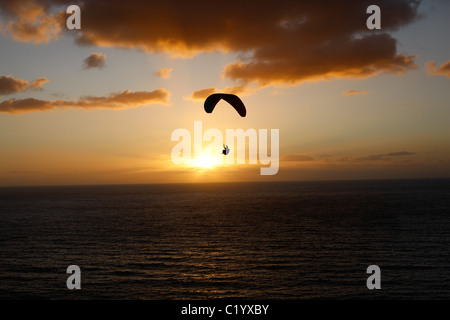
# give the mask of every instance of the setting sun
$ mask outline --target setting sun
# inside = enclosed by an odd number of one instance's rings
[[[196,167],[207,168],[211,168],[218,164],[218,159],[217,159],[210,155],[202,155],[194,159],[193,164]]]

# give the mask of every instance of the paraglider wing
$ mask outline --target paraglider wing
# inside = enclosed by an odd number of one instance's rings
[[[243,103],[240,98],[232,94],[216,93],[211,95],[205,100],[204,104],[204,108],[207,113],[212,113],[214,109],[218,102],[222,99],[226,101],[238,112],[241,117],[245,117],[246,115],[246,109]]]

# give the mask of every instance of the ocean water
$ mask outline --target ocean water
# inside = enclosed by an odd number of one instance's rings
[[[207,299],[226,298],[249,299],[450,299],[450,180],[405,180],[398,181],[308,182],[194,184],[48,187],[14,187],[0,188],[0,299]],[[81,270],[81,290],[69,290],[66,286],[68,265],[78,265]],[[374,264],[381,268],[381,290],[369,290],[366,285],[368,266]]]

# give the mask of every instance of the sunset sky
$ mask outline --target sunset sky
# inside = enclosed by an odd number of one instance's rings
[[[417,178],[450,177],[450,2],[445,0],[325,1],[123,1],[1,0],[0,8],[0,186],[43,185],[250,181]],[[280,129],[280,169],[275,176],[260,176],[260,164],[215,165],[209,168],[199,165],[175,165],[171,160],[171,150],[177,144],[170,139],[176,128],[185,128],[193,132],[194,120],[202,120],[204,128]],[[204,113],[203,102],[213,92],[236,93],[246,105],[248,115],[242,119],[222,101],[213,114]],[[73,3],[81,7],[81,30],[68,30],[66,8]],[[381,7],[381,30],[368,30],[366,9],[371,3]]]

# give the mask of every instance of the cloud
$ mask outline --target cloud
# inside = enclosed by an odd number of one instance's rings
[[[30,84],[29,80],[18,79],[20,78],[15,78],[11,76],[0,75],[0,95],[6,95],[24,91],[28,89],[42,89],[44,83],[50,82],[45,78],[39,78],[34,81]]]
[[[384,160],[388,160],[392,157],[407,156],[412,155],[416,154],[415,153],[404,151],[399,151],[401,152],[396,152],[381,154],[370,155],[365,157],[359,157],[354,159],[357,161],[373,161]]]
[[[35,89],[42,89],[44,84],[48,82],[50,82],[50,80],[41,77],[32,82],[29,87]]]
[[[191,57],[199,53],[216,51],[238,53],[238,59],[224,67],[222,76],[242,84],[253,84],[259,87],[271,85],[291,86],[306,81],[329,80],[333,78],[359,78],[373,76],[383,72],[400,74],[416,68],[415,56],[397,52],[397,41],[389,33],[417,20],[419,1],[407,0],[378,0],[377,4],[382,8],[382,31],[367,30],[366,23],[369,1],[351,0],[338,2],[301,0],[247,2],[232,0],[225,2],[168,0],[163,2],[140,0],[130,1],[125,5],[119,1],[98,0],[94,1],[73,1],[82,7],[83,28],[75,33],[77,44],[138,49],[150,52],[163,52],[180,57]],[[7,7],[11,21],[17,23],[28,14],[20,8],[26,3],[40,4],[36,12],[45,11],[51,16],[51,12],[61,4],[61,0],[10,0],[2,3],[1,7]]]
[[[236,85],[238,86],[226,87],[220,90],[219,89],[215,87],[207,88],[195,91],[189,96],[184,98],[184,99],[188,100],[199,101],[203,101],[210,95],[214,93],[219,93],[219,92],[223,93],[234,94],[240,96],[248,95],[254,92],[256,89],[249,86],[243,85]]]
[[[99,68],[100,69],[105,67],[106,55],[105,55],[102,53],[93,52],[88,58],[87,58],[83,60],[84,69],[97,68]]]
[[[17,1],[11,0],[3,0],[0,4],[0,11],[3,16],[7,18],[7,22],[2,27],[3,31],[9,33],[14,40],[21,42],[46,43],[57,38],[61,32],[66,20],[65,14],[62,10],[56,13],[49,12],[53,1],[37,0],[21,0]],[[56,0],[54,4],[58,2]]]
[[[351,89],[353,90],[348,90],[341,93],[344,95],[353,95],[364,94],[368,94],[368,92],[364,90],[357,90]]]
[[[223,75],[234,80],[243,80],[257,83],[259,87],[281,84],[294,85],[306,81],[329,80],[333,78],[362,78],[376,75],[385,72],[400,74],[417,67],[414,63],[415,57],[396,53],[396,40],[386,34],[378,34],[374,35],[368,35],[363,38],[331,39],[307,49],[300,43],[292,45],[293,48],[287,48],[276,50],[276,54],[263,52],[259,53],[249,62],[234,62],[225,67]],[[292,50],[298,54],[293,54],[287,50]]]
[[[207,88],[195,91],[188,97],[184,98],[186,99],[196,101],[201,101],[205,100],[208,96],[214,93],[218,92],[218,89],[214,87],[210,88]]]
[[[162,68],[160,69],[159,69],[156,73],[158,77],[163,78],[170,78],[170,74],[173,69],[171,68]]]
[[[402,158],[405,162],[404,157],[415,155],[417,153],[405,151],[397,151],[399,152],[394,152],[378,154],[374,154],[365,156],[358,157],[352,156],[344,156],[322,155],[317,156],[327,163],[363,163],[377,161],[383,161],[388,162],[393,160],[397,161],[398,158]]]
[[[0,112],[13,114],[17,114],[29,112],[44,111],[53,110],[59,108],[81,108],[87,110],[99,108],[119,109],[123,109],[141,106],[158,103],[168,105],[170,93],[164,89],[159,89],[150,92],[146,91],[132,92],[129,89],[120,93],[113,93],[106,97],[87,96],[74,101],[54,100],[55,101],[44,100],[40,100],[32,98],[20,99],[13,99],[2,101],[0,103]]]
[[[226,87],[221,90],[221,92],[243,96],[251,94],[257,89],[253,87],[252,87],[248,84],[240,84],[242,85],[238,85],[230,87]]]
[[[384,154],[384,156],[402,156],[413,155],[416,153],[404,151],[399,151],[401,152],[395,152]]]
[[[432,61],[426,63],[426,65],[427,73],[430,75],[443,75],[449,78],[450,78],[450,60],[448,60],[448,61],[442,64],[438,67],[437,68],[437,63]]]
[[[17,79],[14,78],[10,76],[6,76],[2,75],[1,77],[0,75],[0,95],[5,95],[14,93],[26,90],[29,86],[29,82],[27,80]]]
[[[313,157],[306,155],[288,155],[282,158],[283,161],[298,161],[296,162],[305,161],[313,161],[314,159]]]

